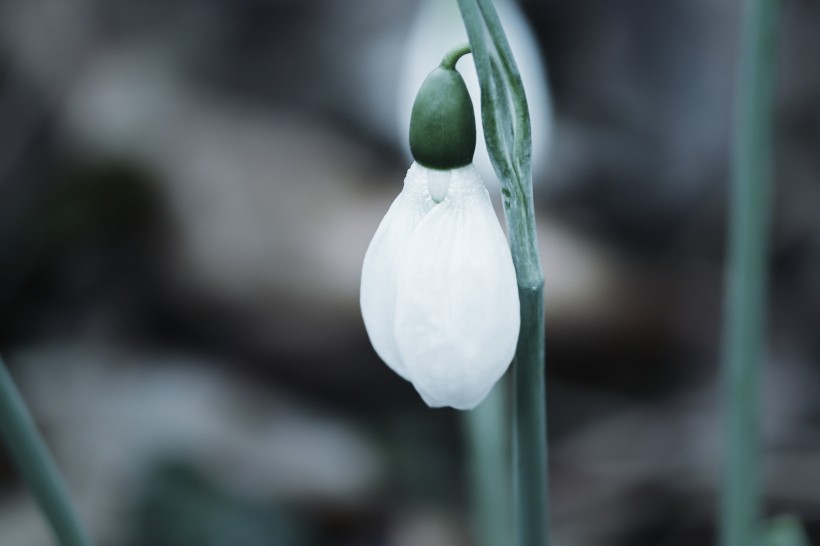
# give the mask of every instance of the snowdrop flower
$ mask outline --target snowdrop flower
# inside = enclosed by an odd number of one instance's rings
[[[394,371],[411,383],[430,407],[450,406],[459,409],[471,409],[480,403],[509,366],[516,348],[520,323],[517,283],[509,247],[494,212],[487,190],[472,161],[475,144],[475,122],[469,94],[454,65],[466,49],[448,56],[423,84],[414,105],[410,131],[411,147],[415,160],[407,173],[402,190],[379,225],[364,258],[360,298],[365,327],[376,352]]]

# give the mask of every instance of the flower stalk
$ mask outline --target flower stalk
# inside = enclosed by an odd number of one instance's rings
[[[470,53],[471,51],[469,44],[464,44],[455,48],[447,53],[440,64],[441,67],[450,70],[455,70],[457,61],[465,55]]]
[[[482,122],[489,155],[502,186],[503,203],[513,261],[515,265],[520,304],[521,326],[513,367],[513,487],[517,545],[522,546],[547,546],[549,541],[547,463],[543,275],[537,249],[535,218],[532,193],[531,156],[531,129],[527,103],[522,81],[499,18],[491,0],[458,0],[480,82]]]
[[[766,269],[772,166],[772,136],[774,78],[778,0],[748,0],[744,21],[731,168],[728,263],[725,280],[725,313],[723,365],[725,396],[725,435],[727,442],[724,460],[720,540],[721,546],[749,546],[759,543],[761,504],[760,479],[759,382],[762,353],[765,345]]]
[[[31,490],[41,509],[51,525],[54,535],[62,546],[91,546],[91,542],[84,530],[71,504],[68,491],[50,454],[42,438],[38,432],[31,416],[1,357],[0,359],[0,433],[15,464]]]

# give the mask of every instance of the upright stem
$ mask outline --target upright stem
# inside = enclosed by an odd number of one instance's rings
[[[545,546],[549,545],[548,520],[548,498],[546,420],[544,316],[543,281],[536,286],[519,286],[519,295],[521,307],[521,329],[514,364],[514,423],[513,436],[515,512],[517,524],[518,542],[519,546]]]
[[[28,411],[22,398],[0,357],[0,432],[16,466],[29,486],[41,509],[49,521],[56,537],[62,546],[92,546],[70,502],[67,489]]]
[[[513,368],[513,412],[514,509],[516,514],[516,541],[519,546],[547,546],[549,541],[545,373],[545,346],[543,276],[537,246],[531,170],[531,128],[527,102],[521,77],[497,12],[491,0],[458,0],[475,63],[481,89],[481,109],[485,140],[489,155],[502,186],[503,205],[508,228],[510,248],[516,271],[521,311],[521,328]]]
[[[777,0],[748,0],[745,19],[737,93],[737,102],[731,175],[728,265],[725,284],[726,302],[724,341],[724,377],[726,393],[726,450],[723,472],[723,489],[720,540],[721,546],[749,546],[759,543],[760,491],[759,375],[765,336],[765,306],[767,239],[771,177],[771,147],[777,7]]]

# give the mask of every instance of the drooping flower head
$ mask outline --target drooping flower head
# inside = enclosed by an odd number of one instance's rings
[[[368,335],[377,353],[394,371],[413,384],[425,402],[432,407],[449,406],[460,409],[473,409],[507,370],[515,351],[520,323],[517,283],[509,247],[496,217],[487,191],[472,162],[475,145],[475,123],[472,105],[465,84],[454,67],[456,60],[468,50],[463,48],[452,53],[427,77],[418,94],[411,119],[410,142],[415,161],[406,174],[403,188],[378,227],[364,258],[360,295],[362,312]]]

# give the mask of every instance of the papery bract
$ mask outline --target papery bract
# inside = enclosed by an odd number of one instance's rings
[[[405,53],[400,62],[398,93],[394,132],[398,142],[404,145],[408,156],[410,150],[406,146],[406,133],[415,99],[415,92],[443,51],[455,44],[467,41],[467,36],[456,1],[422,0],[416,3],[415,15],[409,23],[404,45],[402,49]],[[527,92],[528,108],[532,119],[541,121],[532,125],[532,168],[536,182],[544,178],[552,145],[554,116],[546,64],[538,46],[538,41],[522,9],[522,3],[515,0],[493,0],[504,27],[508,29],[507,35]],[[492,191],[497,187],[494,171],[486,150],[483,146],[478,146],[473,162]],[[463,62],[458,66],[472,97],[480,97],[480,87],[473,63]],[[483,125],[478,123],[478,143],[484,142]],[[476,115],[480,120],[480,111],[476,109]]]

